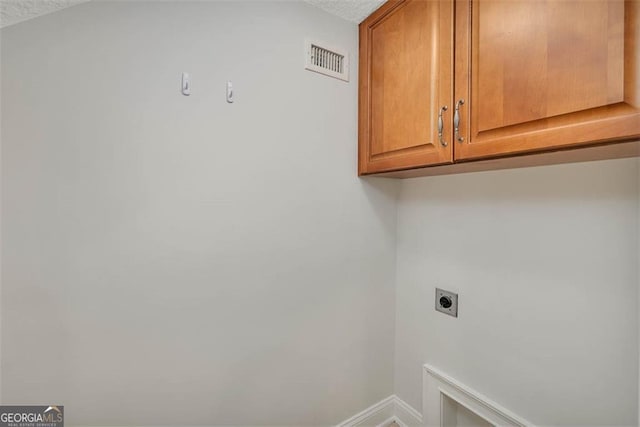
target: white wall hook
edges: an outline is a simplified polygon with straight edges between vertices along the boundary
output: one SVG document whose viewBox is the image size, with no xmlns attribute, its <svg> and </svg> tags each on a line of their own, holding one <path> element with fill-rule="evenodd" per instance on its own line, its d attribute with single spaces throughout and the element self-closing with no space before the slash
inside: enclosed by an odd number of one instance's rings
<svg viewBox="0 0 640 427">
<path fill-rule="evenodd" d="M 234 102 L 233 95 L 233 86 L 231 81 L 229 81 L 227 82 L 226 91 L 226 99 L 228 103 L 232 103 Z"/>
<path fill-rule="evenodd" d="M 191 90 L 190 75 L 187 73 L 183 72 L 182 75 L 182 94 L 186 96 L 188 96 L 191 94 Z"/>
</svg>

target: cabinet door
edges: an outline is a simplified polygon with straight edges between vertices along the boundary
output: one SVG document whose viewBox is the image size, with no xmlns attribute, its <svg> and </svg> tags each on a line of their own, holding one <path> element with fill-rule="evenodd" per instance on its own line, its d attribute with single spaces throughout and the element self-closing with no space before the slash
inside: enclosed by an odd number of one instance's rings
<svg viewBox="0 0 640 427">
<path fill-rule="evenodd" d="M 454 150 L 456 159 L 470 159 L 561 148 L 640 137 L 640 9 L 638 1 L 608 0 L 585 1 L 581 0 L 456 0 L 456 25 L 455 100 L 465 100 L 460 107 L 460 126 Z"/>
<path fill-rule="evenodd" d="M 395 0 L 386 3 L 360 24 L 359 172 L 365 174 L 452 162 L 451 121 L 451 103 L 453 91 L 453 4 L 450 0 Z M 438 116 L 442 109 L 443 128 L 439 136 Z"/>
</svg>

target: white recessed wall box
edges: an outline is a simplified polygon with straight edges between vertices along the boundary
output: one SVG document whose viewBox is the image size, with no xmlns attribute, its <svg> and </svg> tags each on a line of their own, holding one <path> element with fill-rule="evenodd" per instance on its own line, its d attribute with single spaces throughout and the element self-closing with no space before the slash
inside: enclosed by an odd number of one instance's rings
<svg viewBox="0 0 640 427">
<path fill-rule="evenodd" d="M 345 81 L 349 81 L 349 56 L 346 50 L 308 39 L 305 42 L 305 69 Z"/>
</svg>

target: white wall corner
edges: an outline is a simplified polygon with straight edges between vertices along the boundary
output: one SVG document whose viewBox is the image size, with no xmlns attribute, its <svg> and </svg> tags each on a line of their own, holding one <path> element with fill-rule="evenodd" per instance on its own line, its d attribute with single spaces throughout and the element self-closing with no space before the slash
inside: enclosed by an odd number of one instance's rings
<svg viewBox="0 0 640 427">
<path fill-rule="evenodd" d="M 398 424 L 402 427 L 407 426 L 419 426 L 423 425 L 423 417 L 422 413 L 411 406 L 403 400 L 397 396 L 394 396 L 395 412 Z"/>
<path fill-rule="evenodd" d="M 394 422 L 401 427 L 417 426 L 422 425 L 422 415 L 415 409 L 395 395 L 391 395 L 339 424 L 337 427 L 362 427 L 366 426 L 377 427 L 388 427 Z"/>
</svg>

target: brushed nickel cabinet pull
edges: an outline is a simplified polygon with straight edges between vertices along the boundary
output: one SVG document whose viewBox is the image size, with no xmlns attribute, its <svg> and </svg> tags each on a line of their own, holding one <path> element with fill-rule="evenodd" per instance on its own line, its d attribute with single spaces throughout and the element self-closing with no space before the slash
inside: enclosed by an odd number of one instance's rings
<svg viewBox="0 0 640 427">
<path fill-rule="evenodd" d="M 454 115 L 454 127 L 455 137 L 458 142 L 462 143 L 465 139 L 459 135 L 460 116 L 459 107 L 465 103 L 464 99 L 459 99 L 456 103 Z"/>
<path fill-rule="evenodd" d="M 448 106 L 443 106 L 440 110 L 438 116 L 438 136 L 440 144 L 445 147 L 448 145 L 446 141 L 443 138 L 444 121 L 442 116 L 443 112 L 448 110 Z"/>
</svg>

